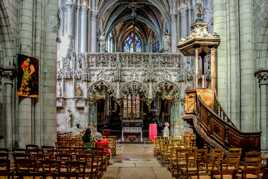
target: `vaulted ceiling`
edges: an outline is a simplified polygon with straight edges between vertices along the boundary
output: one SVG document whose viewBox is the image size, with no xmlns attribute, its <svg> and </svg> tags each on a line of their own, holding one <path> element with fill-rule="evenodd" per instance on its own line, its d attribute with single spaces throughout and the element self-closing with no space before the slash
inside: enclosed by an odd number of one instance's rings
<svg viewBox="0 0 268 179">
<path fill-rule="evenodd" d="M 169 26 L 170 16 L 170 0 L 101 0 L 97 2 L 99 23 L 99 32 L 106 37 L 109 33 L 113 33 L 114 41 L 117 42 L 116 46 L 120 49 L 124 40 L 128 37 L 130 33 L 135 32 L 145 43 L 154 42 L 161 39 L 163 33 L 170 30 L 170 24 Z"/>
</svg>

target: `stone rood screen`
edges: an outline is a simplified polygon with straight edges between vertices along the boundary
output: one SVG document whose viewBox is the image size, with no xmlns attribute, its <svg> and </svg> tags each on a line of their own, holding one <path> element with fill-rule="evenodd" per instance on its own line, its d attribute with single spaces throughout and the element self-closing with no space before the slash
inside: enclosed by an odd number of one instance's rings
<svg viewBox="0 0 268 179">
<path fill-rule="evenodd" d="M 77 123 L 81 128 L 85 128 L 89 125 L 97 126 L 96 105 L 96 101 L 101 100 L 105 100 L 104 104 L 114 100 L 120 101 L 131 95 L 141 97 L 145 100 L 148 107 L 157 96 L 163 99 L 170 100 L 184 97 L 179 94 L 183 94 L 184 89 L 192 86 L 192 69 L 187 64 L 187 59 L 183 58 L 181 54 L 177 53 L 88 53 L 84 54 L 70 53 L 67 57 L 58 62 L 57 85 L 57 116 L 59 131 L 69 131 L 67 122 L 71 113 L 75 127 Z M 138 111 L 137 107 L 132 105 L 133 110 Z"/>
</svg>

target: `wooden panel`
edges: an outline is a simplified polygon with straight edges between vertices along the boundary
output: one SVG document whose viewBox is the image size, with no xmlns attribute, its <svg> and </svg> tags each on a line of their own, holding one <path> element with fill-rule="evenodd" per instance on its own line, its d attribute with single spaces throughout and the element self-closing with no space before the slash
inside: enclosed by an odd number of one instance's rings
<svg viewBox="0 0 268 179">
<path fill-rule="evenodd" d="M 212 101 L 210 98 L 212 94 L 205 90 L 197 90 L 193 90 L 186 92 L 185 103 L 185 114 L 195 115 L 198 121 L 199 126 L 196 127 L 202 128 L 202 131 L 206 132 L 209 137 L 214 140 L 224 148 L 233 147 L 239 147 L 243 148 L 243 152 L 254 150 L 260 151 L 260 133 L 243 133 L 237 129 L 223 110 L 223 109 L 219 104 L 216 99 Z M 214 102 L 216 101 L 217 105 L 216 108 Z M 219 114 L 218 111 L 222 111 Z M 208 139 L 204 141 L 209 141 Z"/>
</svg>

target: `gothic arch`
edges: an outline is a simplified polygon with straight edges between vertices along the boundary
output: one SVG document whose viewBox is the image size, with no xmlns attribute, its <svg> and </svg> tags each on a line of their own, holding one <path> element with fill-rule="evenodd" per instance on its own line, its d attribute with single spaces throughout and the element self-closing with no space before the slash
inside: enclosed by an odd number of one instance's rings
<svg viewBox="0 0 268 179">
<path fill-rule="evenodd" d="M 7 7 L 5 3 L 5 1 L 0 1 L 0 49 L 4 49 L 1 52 L 3 56 L 0 60 L 5 60 L 6 62 L 6 58 L 11 57 L 12 57 L 11 46 L 11 34 L 10 32 L 11 30 L 9 16 L 7 11 Z M 14 64 L 8 64 L 10 66 Z M 2 62 L 2 64 L 4 63 L 5 65 L 5 62 Z"/>
<path fill-rule="evenodd" d="M 173 100 L 180 96 L 180 88 L 176 83 L 166 80 L 162 81 L 161 81 L 156 84 L 155 83 L 154 90 L 154 94 L 157 95 L 157 94 L 161 96 L 162 99 Z"/>
<path fill-rule="evenodd" d="M 94 99 L 92 100 L 105 99 L 106 95 L 111 96 L 114 92 L 114 90 L 111 84 L 108 82 L 101 80 L 99 81 L 97 81 L 90 85 L 88 89 L 88 97 Z"/>
<path fill-rule="evenodd" d="M 123 96 L 130 94 L 134 95 L 137 94 L 141 94 L 147 96 L 148 92 L 148 90 L 147 86 L 143 83 L 139 81 L 130 81 L 125 83 L 121 86 L 120 91 L 120 95 Z"/>
<path fill-rule="evenodd" d="M 149 5 L 152 5 L 158 9 L 161 14 L 165 19 L 169 19 L 169 13 L 170 9 L 169 0 L 147 0 L 142 3 Z M 104 17 L 105 15 L 105 13 L 109 12 L 111 13 L 115 7 L 116 8 L 118 5 L 122 6 L 122 4 L 118 1 L 120 0 L 102 0 L 98 5 L 99 17 Z"/>
<path fill-rule="evenodd" d="M 254 1 L 255 5 L 255 9 L 254 9 L 256 13 L 255 22 L 256 22 L 255 26 L 258 27 L 258 32 L 256 35 L 256 44 L 257 56 L 257 60 L 256 64 L 257 70 L 260 68 L 268 68 L 267 58 L 268 56 L 268 10 L 267 12 L 268 6 L 268 2 L 264 0 L 260 1 Z M 265 63 L 266 61 L 266 65 Z"/>
</svg>

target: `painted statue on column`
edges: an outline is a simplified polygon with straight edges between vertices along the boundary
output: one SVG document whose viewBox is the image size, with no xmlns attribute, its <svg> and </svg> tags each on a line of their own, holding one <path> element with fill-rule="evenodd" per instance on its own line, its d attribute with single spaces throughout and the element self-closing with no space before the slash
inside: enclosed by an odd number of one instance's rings
<svg viewBox="0 0 268 179">
<path fill-rule="evenodd" d="M 17 90 L 17 94 L 18 96 L 31 97 L 37 97 L 38 95 L 38 85 L 39 87 L 38 80 L 38 60 L 32 57 L 30 57 L 23 55 L 18 55 L 18 77 Z"/>
</svg>

